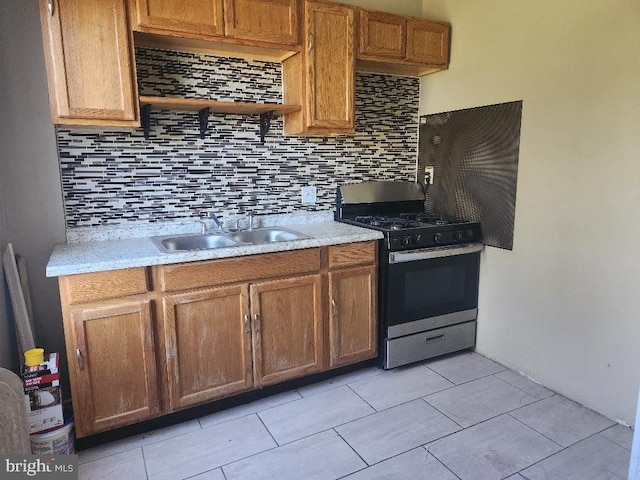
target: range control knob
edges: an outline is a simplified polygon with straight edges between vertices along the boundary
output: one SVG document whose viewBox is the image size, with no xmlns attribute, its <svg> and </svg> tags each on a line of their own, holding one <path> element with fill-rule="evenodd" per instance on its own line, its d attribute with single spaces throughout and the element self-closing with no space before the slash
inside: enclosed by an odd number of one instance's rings
<svg viewBox="0 0 640 480">
<path fill-rule="evenodd" d="M 414 236 L 414 245 L 419 246 L 422 240 L 422 235 L 418 234 Z"/>
<path fill-rule="evenodd" d="M 466 229 L 466 234 L 467 240 L 471 241 L 474 240 L 475 234 L 474 235 L 474 230 L 470 229 L 468 229 L 467 231 Z"/>
<path fill-rule="evenodd" d="M 443 239 L 443 237 L 442 233 L 436 233 L 434 236 L 434 240 L 436 244 L 438 244 L 442 243 Z"/>
<path fill-rule="evenodd" d="M 403 244 L 406 246 L 411 246 L 412 244 L 412 237 L 410 236 L 407 236 L 403 237 Z"/>
<path fill-rule="evenodd" d="M 457 242 L 461 242 L 465 241 L 468 237 L 467 231 L 463 230 L 458 230 L 457 232 L 456 230 L 454 237 Z"/>
</svg>

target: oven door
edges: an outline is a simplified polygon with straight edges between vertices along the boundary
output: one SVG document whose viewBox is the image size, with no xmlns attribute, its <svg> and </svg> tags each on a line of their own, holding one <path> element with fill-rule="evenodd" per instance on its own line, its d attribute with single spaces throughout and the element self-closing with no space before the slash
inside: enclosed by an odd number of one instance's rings
<svg viewBox="0 0 640 480">
<path fill-rule="evenodd" d="M 386 306 L 387 338 L 393 338 L 477 319 L 480 252 L 483 244 L 469 244 L 389 253 L 388 276 Z"/>
</svg>

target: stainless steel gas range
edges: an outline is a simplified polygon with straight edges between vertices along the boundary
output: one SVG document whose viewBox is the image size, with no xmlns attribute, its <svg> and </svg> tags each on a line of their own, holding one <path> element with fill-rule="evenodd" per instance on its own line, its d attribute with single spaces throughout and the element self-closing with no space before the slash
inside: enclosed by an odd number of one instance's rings
<svg viewBox="0 0 640 480">
<path fill-rule="evenodd" d="M 480 224 L 453 217 L 424 213 L 425 192 L 422 185 L 414 182 L 365 182 L 340 186 L 337 191 L 335 220 L 381 231 L 385 234 L 379 245 L 379 284 L 380 358 L 382 367 L 388 369 L 475 346 L 478 305 L 478 288 L 480 253 L 482 248 Z"/>
</svg>

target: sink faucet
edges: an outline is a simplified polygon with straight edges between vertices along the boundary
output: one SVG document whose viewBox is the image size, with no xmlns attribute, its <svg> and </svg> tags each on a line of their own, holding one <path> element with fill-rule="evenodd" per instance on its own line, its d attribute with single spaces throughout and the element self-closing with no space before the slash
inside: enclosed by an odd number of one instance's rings
<svg viewBox="0 0 640 480">
<path fill-rule="evenodd" d="M 254 213 L 252 212 L 248 212 L 248 230 L 250 231 L 254 229 Z"/>
<path fill-rule="evenodd" d="M 207 212 L 205 218 L 206 219 L 202 219 L 196 220 L 202 224 L 201 234 L 206 234 L 209 230 L 209 225 L 207 220 L 211 220 L 216 225 L 218 230 L 222 230 L 222 223 L 213 212 Z"/>
</svg>

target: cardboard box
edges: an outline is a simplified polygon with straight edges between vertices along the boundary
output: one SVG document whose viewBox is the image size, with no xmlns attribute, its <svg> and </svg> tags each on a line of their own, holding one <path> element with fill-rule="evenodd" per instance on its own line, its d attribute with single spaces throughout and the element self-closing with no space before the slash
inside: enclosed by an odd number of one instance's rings
<svg viewBox="0 0 640 480">
<path fill-rule="evenodd" d="M 24 366 L 22 374 L 30 433 L 37 433 L 56 428 L 64 424 L 61 390 L 59 379 L 58 362 L 59 358 L 57 353 L 51 353 L 42 364 L 30 367 Z"/>
</svg>

